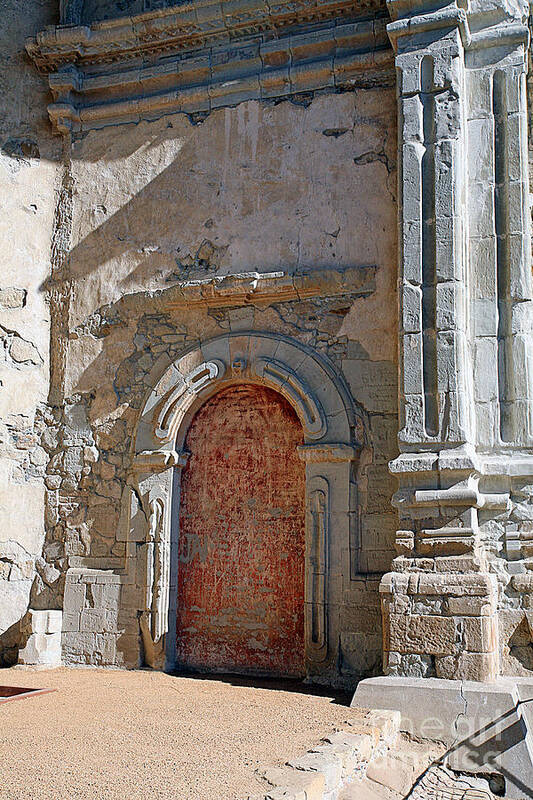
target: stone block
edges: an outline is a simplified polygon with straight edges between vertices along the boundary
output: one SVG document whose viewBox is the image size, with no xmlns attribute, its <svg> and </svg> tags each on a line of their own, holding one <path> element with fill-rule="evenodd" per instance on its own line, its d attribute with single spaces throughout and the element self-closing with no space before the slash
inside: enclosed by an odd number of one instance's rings
<svg viewBox="0 0 533 800">
<path fill-rule="evenodd" d="M 495 611 L 495 600 L 488 601 L 483 598 L 464 596 L 466 597 L 447 597 L 445 607 L 447 613 L 453 616 L 468 616 L 475 617 L 492 615 Z"/>
<path fill-rule="evenodd" d="M 436 657 L 435 662 L 435 668 L 438 678 L 453 680 L 459 680 L 483 682 L 491 682 L 495 680 L 498 674 L 499 661 L 497 653 L 475 653 L 465 652 L 457 655 L 440 657 Z"/>
<path fill-rule="evenodd" d="M 410 95 L 421 91 L 420 77 L 421 67 L 421 61 L 425 53 L 420 51 L 411 51 L 398 53 L 396 61 L 399 72 L 398 78 L 400 95 Z"/>
<path fill-rule="evenodd" d="M 67 575 L 67 579 L 65 583 L 65 590 L 63 600 L 63 609 L 66 611 L 80 611 L 85 605 L 85 583 L 73 583 L 69 581 Z"/>
<path fill-rule="evenodd" d="M 404 426 L 399 433 L 399 441 L 403 443 L 411 443 L 418 442 L 425 439 L 423 400 L 421 393 L 414 394 L 406 394 L 403 399 Z"/>
<path fill-rule="evenodd" d="M 73 612 L 63 612 L 63 619 L 62 628 L 63 632 L 69 632 L 67 633 L 78 632 L 80 629 L 80 612 L 77 611 Z"/>
<path fill-rule="evenodd" d="M 367 778 L 395 792 L 399 793 L 402 797 L 407 796 L 413 785 L 415 774 L 412 764 L 405 763 L 391 754 L 382 756 L 370 763 L 367 769 Z"/>
<path fill-rule="evenodd" d="M 390 617 L 388 638 L 385 649 L 403 653 L 416 653 L 438 655 L 452 654 L 456 652 L 456 624 L 454 619 L 448 617 L 399 614 L 392 613 Z"/>
<path fill-rule="evenodd" d="M 404 222 L 401 229 L 401 239 L 404 256 L 404 264 L 403 274 L 404 286 L 406 282 L 418 285 L 422 284 L 422 250 L 421 221 L 416 221 Z"/>
<path fill-rule="evenodd" d="M 376 742 L 380 740 L 388 746 L 392 746 L 396 743 L 397 735 L 400 730 L 401 714 L 396 709 L 379 709 L 373 708 L 365 713 L 364 719 L 354 723 L 354 728 L 367 729 L 372 737 L 377 730 L 377 735 Z"/>
<path fill-rule="evenodd" d="M 431 678 L 399 678 L 390 676 L 369 679 L 359 683 L 351 705 L 357 707 L 394 708 L 401 712 L 401 729 L 415 736 L 443 742 L 449 749 L 448 756 L 449 766 L 455 770 L 474 773 L 500 772 L 506 775 L 506 792 L 509 796 L 529 800 L 529 786 L 533 785 L 533 763 L 528 741 L 530 736 L 527 719 L 522 716 L 519 701 L 531 697 L 532 681 L 517 682 L 513 679 L 501 679 L 493 684 Z"/>
<path fill-rule="evenodd" d="M 34 610 L 30 609 L 28 612 L 28 626 L 32 633 L 43 634 L 47 632 L 46 630 L 48 622 L 48 611 L 44 610 Z"/>
<path fill-rule="evenodd" d="M 417 333 L 411 334 L 404 334 L 402 338 L 403 356 L 403 362 L 404 366 L 403 375 L 403 390 L 405 394 L 421 394 L 423 389 L 422 378 L 422 341 L 421 334 Z"/>
<path fill-rule="evenodd" d="M 28 290 L 16 287 L 8 287 L 0 289 L 0 310 L 9 309 L 9 310 L 22 308 L 26 305 L 27 291 Z"/>
<path fill-rule="evenodd" d="M 92 597 L 95 608 L 106 610 L 115 610 L 119 607 L 121 590 L 121 585 L 114 583 L 100 583 L 98 582 L 92 586 Z"/>
<path fill-rule="evenodd" d="M 491 653 L 497 648 L 497 633 L 496 620 L 491 616 L 484 616 L 477 618 L 471 617 L 462 619 L 460 623 L 462 630 L 463 642 L 466 650 L 476 653 Z"/>
<path fill-rule="evenodd" d="M 422 296 L 420 287 L 409 284 L 405 284 L 402 288 L 402 324 L 404 333 L 420 333 L 422 328 L 421 309 Z"/>
<path fill-rule="evenodd" d="M 438 284 L 436 288 L 436 305 L 437 329 L 440 331 L 449 331 L 461 327 L 462 319 L 462 315 L 460 309 L 460 304 L 461 300 L 458 288 L 457 283 L 452 281 L 446 281 Z"/>
<path fill-rule="evenodd" d="M 423 574 L 418 577 L 417 592 L 421 594 L 447 595 L 453 597 L 486 597 L 488 601 L 497 591 L 494 576 L 478 574 L 436 574 Z"/>
<path fill-rule="evenodd" d="M 342 770 L 341 781 L 348 777 L 353 775 L 357 768 L 361 766 L 361 759 L 355 749 L 349 744 L 336 743 L 335 745 L 324 742 L 310 749 L 311 753 L 323 755 L 326 758 L 337 758 L 341 760 Z"/>
<path fill-rule="evenodd" d="M 288 767 L 274 767 L 264 771 L 262 775 L 266 782 L 272 786 L 274 790 L 279 792 L 279 797 L 285 800 L 322 800 L 324 795 L 325 783 L 324 775 L 320 773 L 314 773 L 304 772 Z M 269 797 L 276 797 L 273 793 L 269 791 L 266 796 Z"/>
<path fill-rule="evenodd" d="M 49 610 L 47 613 L 47 622 L 45 632 L 48 634 L 61 633 L 62 627 L 62 611 L 58 610 Z"/>
<path fill-rule="evenodd" d="M 497 344 L 496 340 L 491 338 L 476 338 L 475 349 L 475 380 L 474 384 L 475 388 L 475 397 L 478 402 L 491 402 L 497 399 L 498 395 L 497 365 L 498 361 Z"/>
<path fill-rule="evenodd" d="M 488 117 L 481 117 L 468 123 L 468 154 L 469 178 L 475 182 L 492 182 L 494 179 L 494 159 L 493 155 L 494 151 L 493 145 L 494 127 L 493 119 Z"/>
<path fill-rule="evenodd" d="M 61 665 L 62 650 L 61 645 L 61 633 L 55 633 L 51 634 L 43 633 L 35 633 L 30 635 L 26 642 L 25 647 L 19 650 L 18 662 L 23 665 L 30 666 L 44 666 L 53 667 Z"/>
<path fill-rule="evenodd" d="M 421 184 L 421 163 L 424 149 L 421 143 L 415 142 L 404 142 L 402 150 L 402 154 L 404 174 L 407 178 L 404 182 L 402 189 L 403 211 L 403 218 L 404 222 L 420 220 L 422 211 L 421 204 L 422 199 Z"/>
<path fill-rule="evenodd" d="M 516 575 L 511 578 L 511 584 L 513 588 L 518 592 L 523 593 L 533 593 L 533 574 L 528 573 Z"/>
<path fill-rule="evenodd" d="M 335 792 L 340 786 L 342 778 L 342 762 L 340 758 L 332 753 L 325 755 L 321 753 L 306 753 L 304 756 L 290 761 L 289 766 L 302 771 L 319 773 L 324 776 L 325 782 L 325 792 Z"/>
<path fill-rule="evenodd" d="M 485 298 L 477 298 L 472 300 L 474 324 L 476 337 L 493 337 L 497 335 L 498 321 L 497 305 L 495 299 L 490 296 Z"/>
<path fill-rule="evenodd" d="M 354 733 L 345 730 L 341 730 L 333 733 L 324 738 L 324 742 L 331 744 L 334 747 L 350 747 L 357 755 L 359 761 L 369 761 L 374 750 L 374 741 L 372 736 L 368 734 Z"/>
<path fill-rule="evenodd" d="M 488 118 L 492 117 L 492 84 L 491 75 L 489 71 L 485 69 L 472 69 L 466 71 L 467 101 L 467 112 L 469 120 Z"/>
<path fill-rule="evenodd" d="M 118 606 L 113 610 L 106 610 L 102 608 L 87 608 L 82 610 L 80 617 L 80 630 L 90 632 L 99 633 L 116 632 L 117 628 L 117 616 L 119 611 Z"/>
<path fill-rule="evenodd" d="M 138 633 L 132 633 L 130 634 L 121 634 L 116 641 L 116 665 L 131 668 L 139 667 L 141 654 L 141 647 L 140 638 Z"/>
<path fill-rule="evenodd" d="M 394 550 L 391 549 L 387 550 L 361 550 L 359 557 L 359 571 L 363 573 L 370 574 L 374 573 L 379 574 L 390 568 L 393 559 L 395 554 Z"/>
</svg>

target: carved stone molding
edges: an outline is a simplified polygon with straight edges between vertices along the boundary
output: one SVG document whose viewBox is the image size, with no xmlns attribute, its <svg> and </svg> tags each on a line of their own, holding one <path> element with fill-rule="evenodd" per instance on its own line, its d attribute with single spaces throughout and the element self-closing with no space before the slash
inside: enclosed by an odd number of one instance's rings
<svg viewBox="0 0 533 800">
<path fill-rule="evenodd" d="M 159 450 L 143 451 L 135 456 L 132 466 L 134 472 L 150 473 L 163 471 L 173 467 L 180 467 L 186 465 L 187 454 L 180 453 L 175 451 Z"/>
<path fill-rule="evenodd" d="M 269 31 L 276 34 L 288 27 L 345 18 L 354 18 L 369 10 L 376 12 L 383 9 L 383 4 L 374 0 L 300 0 L 282 0 L 274 4 L 249 0 L 235 4 L 226 0 L 193 1 L 130 17 L 117 18 L 88 25 L 50 26 L 26 43 L 28 51 L 42 71 L 49 71 L 63 65 L 78 62 L 83 65 L 106 64 L 142 56 L 147 58 L 182 50 L 202 49 L 214 42 L 226 41 Z"/>
<path fill-rule="evenodd" d="M 306 515 L 308 559 L 306 559 L 305 610 L 307 657 L 309 661 L 319 663 L 325 660 L 328 650 L 328 617 L 327 610 L 329 557 L 330 511 L 329 485 L 326 479 L 319 477 L 313 477 L 308 481 Z"/>
<path fill-rule="evenodd" d="M 169 441 L 178 429 L 184 414 L 187 409 L 201 391 L 209 386 L 213 381 L 222 379 L 226 370 L 225 364 L 220 360 L 216 359 L 211 361 L 202 363 L 191 371 L 175 389 L 171 391 L 163 403 L 159 412 L 155 432 L 156 437 L 164 441 Z"/>
<path fill-rule="evenodd" d="M 268 384 L 277 388 L 280 393 L 286 397 L 297 410 L 306 436 L 311 439 L 320 439 L 326 433 L 327 424 L 324 412 L 321 405 L 314 396 L 308 385 L 288 366 L 274 359 L 260 358 L 254 362 L 252 369 L 254 374 Z"/>
<path fill-rule="evenodd" d="M 330 445 L 328 440 L 330 420 L 336 437 L 341 433 L 347 438 L 345 444 L 351 454 L 350 426 L 354 424 L 354 412 L 349 391 L 343 381 L 328 362 L 291 340 L 266 333 L 242 332 L 213 339 L 185 354 L 167 369 L 148 397 L 138 426 L 134 470 L 163 469 L 174 459 L 177 465 L 181 455 L 170 455 L 167 447 L 182 447 L 189 421 L 200 406 L 216 391 L 239 382 L 256 382 L 270 387 L 284 395 L 296 412 L 302 425 L 306 442 L 321 440 L 321 445 Z M 324 459 L 322 451 L 316 451 L 314 456 L 317 460 L 349 460 L 341 442 L 335 441 L 328 457 Z"/>
<path fill-rule="evenodd" d="M 295 272 L 278 271 L 263 273 L 254 272 L 215 276 L 194 280 L 178 281 L 168 288 L 154 293 L 150 303 L 154 311 L 197 307 L 210 308 L 220 308 L 239 305 L 256 305 L 260 306 L 315 297 L 332 297 L 342 295 L 357 296 L 375 291 L 375 277 L 377 270 L 376 265 L 356 265 L 339 268 L 315 268 L 310 265 Z M 139 298 L 134 293 L 125 296 L 118 301 L 119 309 L 127 315 L 130 306 L 135 308 Z"/>
<path fill-rule="evenodd" d="M 387 0 L 391 21 L 387 28 L 394 50 L 398 79 L 399 160 L 401 164 L 400 241 L 400 456 L 388 465 L 400 484 L 392 502 L 400 513 L 393 572 L 382 578 L 385 671 L 397 675 L 435 675 L 441 678 L 493 680 L 500 670 L 496 608 L 504 599 L 510 572 L 528 569 L 531 509 L 533 488 L 527 474 L 531 446 L 533 385 L 531 368 L 533 345 L 529 326 L 518 322 L 529 315 L 532 296 L 530 231 L 525 74 L 527 67 L 527 4 L 447 2 L 438 6 L 425 0 Z"/>
<path fill-rule="evenodd" d="M 383 17 L 350 22 L 368 8 L 380 5 L 366 1 L 342 0 L 271 4 L 252 2 L 233 4 L 208 1 L 203 3 L 189 3 L 138 16 L 105 21 L 88 26 L 50 27 L 27 42 L 27 51 L 41 72 L 48 73 L 53 102 L 48 109 L 52 123 L 60 133 L 77 132 L 107 125 L 153 118 L 170 113 L 207 113 L 221 106 L 234 105 L 245 100 L 266 100 L 319 89 L 346 89 L 356 83 L 393 82 L 392 55 Z M 311 30 L 289 35 L 284 29 L 294 25 L 304 26 L 314 24 Z"/>
</svg>

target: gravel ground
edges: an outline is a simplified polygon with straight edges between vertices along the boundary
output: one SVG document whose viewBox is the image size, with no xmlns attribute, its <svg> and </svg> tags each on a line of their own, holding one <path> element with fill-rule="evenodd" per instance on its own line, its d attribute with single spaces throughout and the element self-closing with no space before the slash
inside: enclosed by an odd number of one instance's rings
<svg viewBox="0 0 533 800">
<path fill-rule="evenodd" d="M 14 800 L 156 800 L 239 800 L 261 789 L 254 776 L 254 769 L 280 763 L 305 751 L 319 739 L 350 718 L 352 712 L 343 704 L 347 697 L 334 697 L 333 693 L 313 694 L 305 686 L 279 682 L 173 676 L 157 672 L 90 669 L 21 670 L 17 668 L 0 670 L 0 685 L 56 688 L 57 692 L 0 704 L 0 798 Z"/>
</svg>

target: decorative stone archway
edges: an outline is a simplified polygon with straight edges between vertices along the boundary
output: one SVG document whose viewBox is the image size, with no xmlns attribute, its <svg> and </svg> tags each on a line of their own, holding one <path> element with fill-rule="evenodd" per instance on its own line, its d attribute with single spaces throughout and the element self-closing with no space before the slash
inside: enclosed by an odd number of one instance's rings
<svg viewBox="0 0 533 800">
<path fill-rule="evenodd" d="M 311 674 L 325 673 L 331 653 L 328 620 L 330 606 L 338 601 L 342 590 L 337 579 L 342 573 L 343 559 L 350 546 L 351 527 L 355 517 L 354 469 L 361 442 L 357 441 L 355 432 L 363 429 L 355 415 L 348 388 L 331 363 L 309 348 L 289 338 L 270 333 L 240 332 L 227 334 L 204 343 L 186 353 L 168 367 L 147 398 L 137 427 L 130 492 L 124 502 L 123 521 L 128 526 L 128 573 L 135 582 L 143 605 L 140 618 L 146 663 L 155 668 L 173 669 L 176 663 L 175 621 L 176 617 L 177 577 L 170 564 L 177 564 L 177 551 L 181 468 L 188 462 L 184 444 L 191 421 L 201 406 L 221 389 L 237 384 L 252 383 L 274 389 L 289 401 L 301 423 L 305 440 L 298 453 L 306 465 L 305 628 L 304 632 L 306 673 Z"/>
</svg>

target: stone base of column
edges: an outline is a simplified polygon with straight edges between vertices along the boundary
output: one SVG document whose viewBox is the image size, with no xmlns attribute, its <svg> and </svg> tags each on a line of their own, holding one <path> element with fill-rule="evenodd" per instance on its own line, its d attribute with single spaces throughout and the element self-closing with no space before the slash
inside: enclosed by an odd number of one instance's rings
<svg viewBox="0 0 533 800">
<path fill-rule="evenodd" d="M 531 800 L 533 781 L 533 681 L 528 678 L 502 678 L 492 683 L 426 678 L 415 678 L 384 676 L 361 681 L 358 685 L 351 706 L 401 711 L 402 716 L 401 729 L 412 735 L 444 742 L 449 749 L 445 757 L 446 763 L 451 769 L 468 773 L 497 773 L 505 779 L 505 795 L 520 800 Z"/>
<path fill-rule="evenodd" d="M 445 679 L 475 680 L 485 682 L 496 680 L 499 673 L 498 629 L 496 612 L 497 584 L 495 576 L 477 573 L 420 572 L 388 573 L 382 579 L 380 586 L 382 606 L 384 645 L 384 671 L 390 675 L 426 677 L 434 676 Z"/>
</svg>

